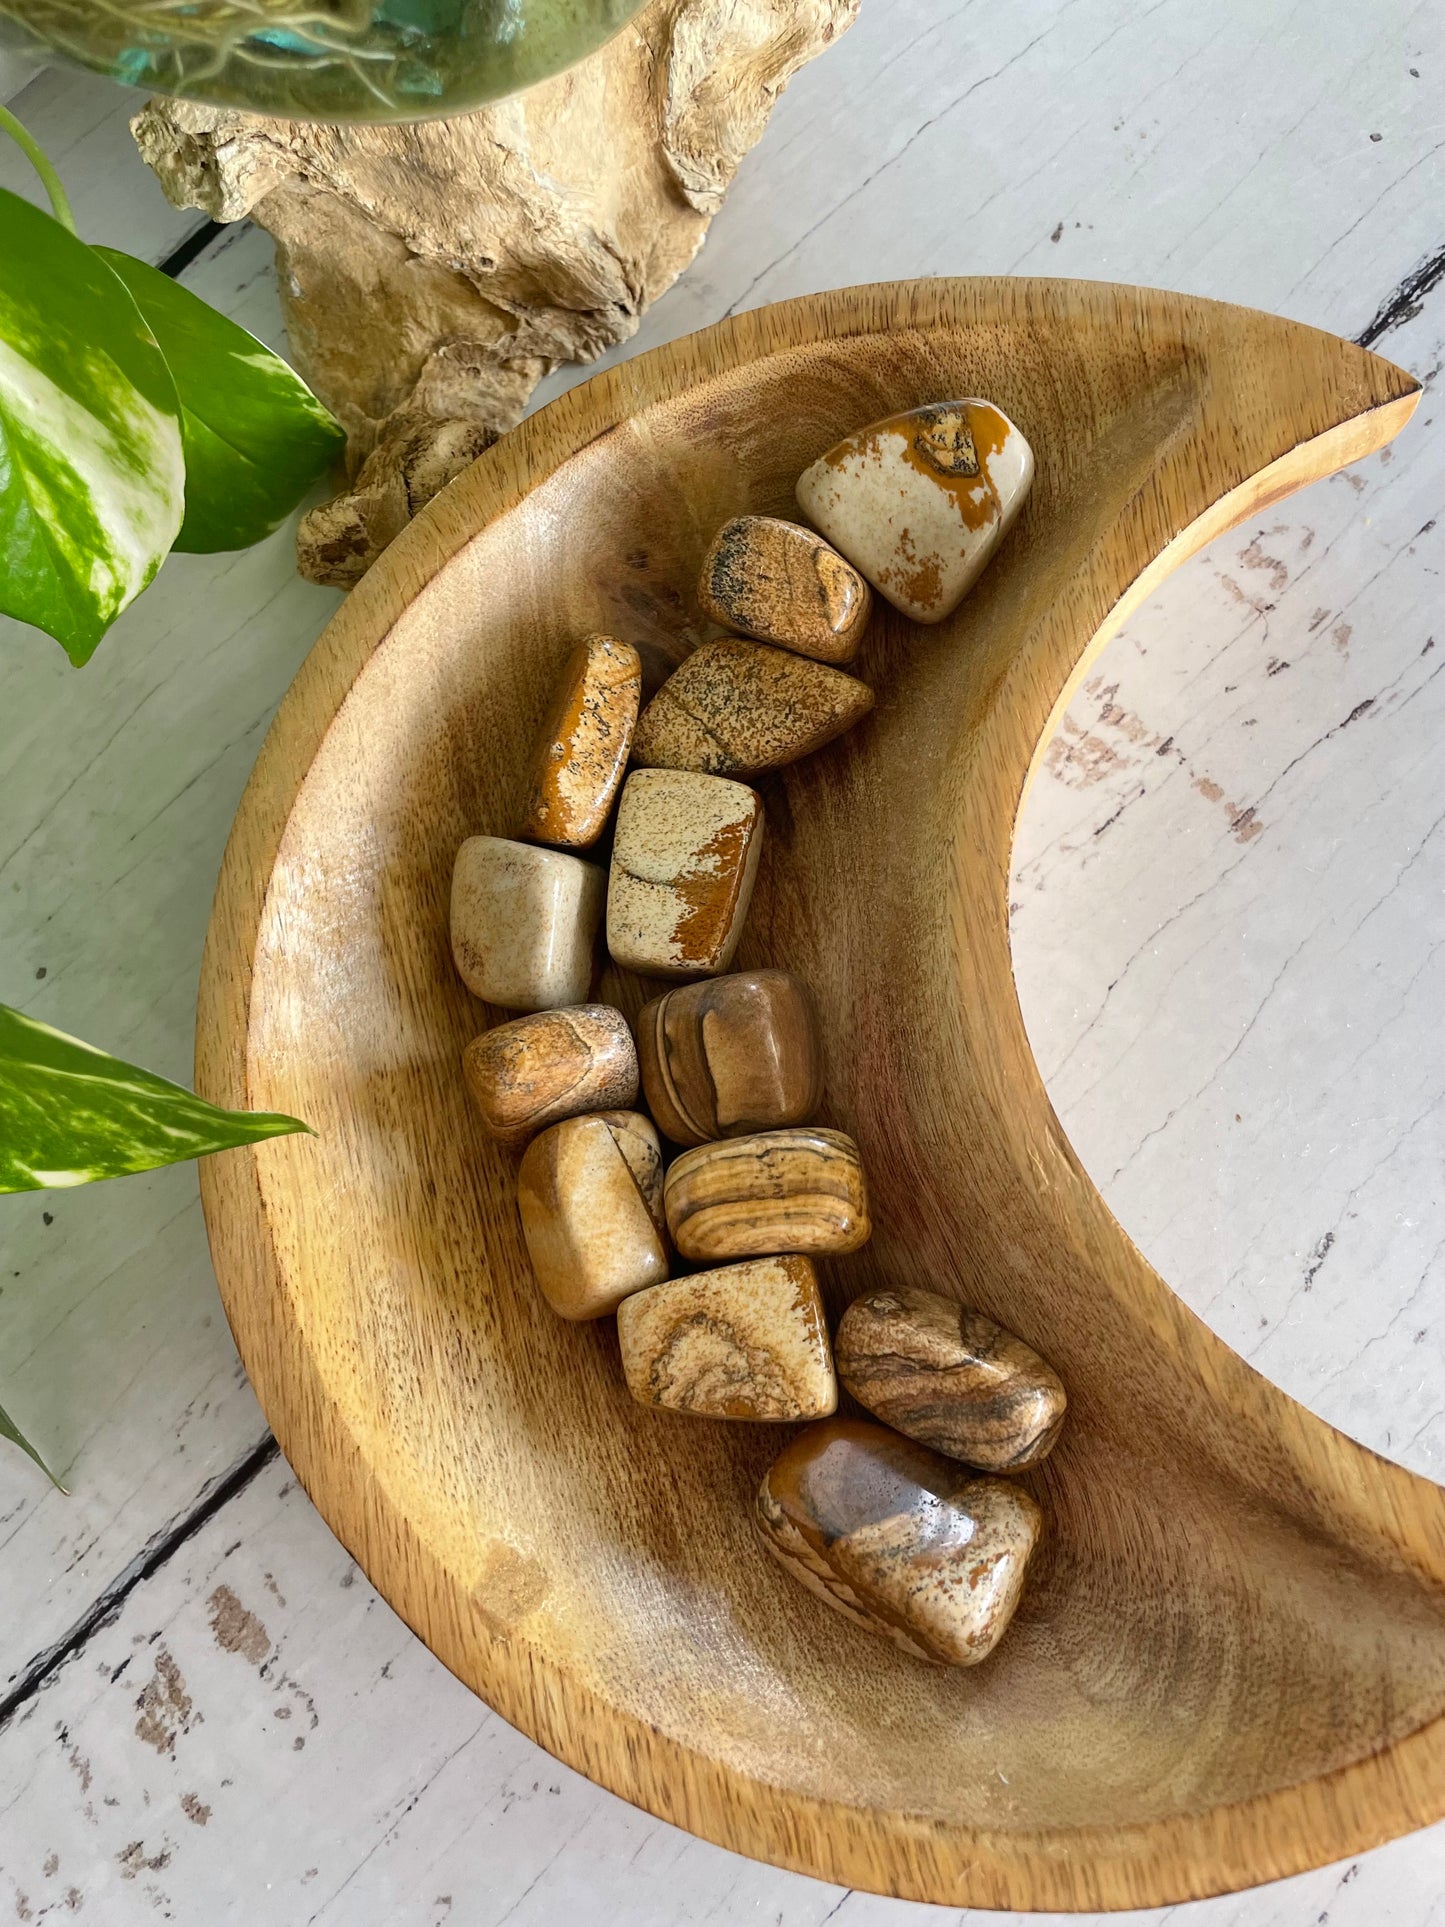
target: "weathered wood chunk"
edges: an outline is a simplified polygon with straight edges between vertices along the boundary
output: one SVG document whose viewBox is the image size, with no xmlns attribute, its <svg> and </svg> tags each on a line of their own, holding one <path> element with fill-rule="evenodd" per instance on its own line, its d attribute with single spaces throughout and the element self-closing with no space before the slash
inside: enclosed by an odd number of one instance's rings
<svg viewBox="0 0 1445 1927">
<path fill-rule="evenodd" d="M 797 498 L 805 514 L 896 608 L 920 623 L 937 623 L 952 613 L 977 578 L 1023 504 L 1033 478 L 1034 458 L 1027 440 L 1002 411 L 988 401 L 968 400 L 934 404 L 889 417 L 840 441 L 804 472 L 797 485 Z"/>
<path fill-rule="evenodd" d="M 472 111 L 397 125 L 309 123 L 175 99 L 152 99 L 132 125 L 141 151 L 175 205 L 199 207 L 221 223 L 251 217 L 276 237 L 278 292 L 298 368 L 348 429 L 347 493 L 304 516 L 297 541 L 302 574 L 349 588 L 424 502 L 521 415 L 537 382 L 562 362 L 587 362 L 633 335 L 643 314 L 695 256 L 741 160 L 757 140 L 791 75 L 833 43 L 855 19 L 859 0 L 655 0 L 593 53 L 555 76 Z M 519 58 L 563 16 L 619 19 L 632 9 L 591 0 L 480 0 L 474 7 L 390 7 L 381 13 L 404 66 L 424 39 L 456 30 L 471 52 L 494 18 L 514 24 Z M 344 72 L 369 9 L 327 6 L 321 35 L 336 33 L 334 72 Z M 243 9 L 282 66 L 296 57 L 274 5 Z"/>
<path fill-rule="evenodd" d="M 571 855 L 490 836 L 476 836 L 463 843 L 456 858 L 451 898 L 451 945 L 457 970 L 473 994 L 501 1008 L 525 1011 L 558 1008 L 583 1003 L 591 983 L 594 939 L 604 906 L 606 876 L 600 868 Z"/>
<path fill-rule="evenodd" d="M 703 561 L 698 596 L 705 611 L 723 626 L 828 663 L 843 664 L 854 659 L 871 614 L 872 594 L 862 575 L 814 532 L 776 517 L 753 515 L 736 517 L 721 528 Z"/>
<path fill-rule="evenodd" d="M 612 1311 L 630 1294 L 663 1281 L 668 1268 L 661 1204 L 662 1165 L 659 1141 L 650 1121 L 636 1112 L 620 1111 L 568 1118 L 535 1137 L 523 1156 L 518 1176 L 518 1201 L 525 1240 L 539 1286 L 553 1309 L 568 1320 L 591 1320 Z"/>
<path fill-rule="evenodd" d="M 865 1182 L 857 1147 L 849 1136 L 834 1130 L 812 1127 L 774 1131 L 707 1144 L 682 1153 L 667 1171 L 664 1196 L 668 1228 L 679 1251 L 692 1260 L 715 1260 L 784 1253 L 841 1255 L 859 1249 L 871 1233 Z"/>
<path fill-rule="evenodd" d="M 568 1009 L 534 1013 L 495 1027 L 472 1040 L 463 1051 L 463 1072 L 486 1130 L 501 1142 L 513 1144 L 566 1117 L 592 1111 L 626 1109 L 636 1102 L 639 1081 L 638 1060 L 631 1032 L 621 1012 L 606 1005 L 582 1005 Z"/>
<path fill-rule="evenodd" d="M 633 645 L 598 634 L 579 645 L 565 664 L 536 752 L 519 834 L 524 838 L 571 848 L 588 848 L 600 838 L 624 774 L 639 710 L 641 687 L 641 660 Z"/>
<path fill-rule="evenodd" d="M 872 1290 L 849 1305 L 835 1335 L 838 1370 L 851 1395 L 886 1424 L 945 1454 L 990 1472 L 1015 1471 L 1042 1461 L 1055 1444 L 1065 1418 L 1066 1394 L 1057 1374 L 1033 1349 L 989 1318 L 940 1295 L 905 1285 Z"/>
<path fill-rule="evenodd" d="M 725 971 L 735 950 L 752 893 L 761 847 L 763 816 L 762 802 L 750 788 L 727 779 L 686 771 L 639 769 L 627 778 L 619 805 L 607 897 L 607 943 L 615 962 L 643 973 L 673 977 L 711 975 Z"/>
<path fill-rule="evenodd" d="M 706 1417 L 765 1422 L 784 1422 L 828 1416 L 837 1408 L 837 1390 L 824 1312 L 813 1264 L 804 1257 L 773 1257 L 715 1269 L 668 1281 L 627 1298 L 618 1308 L 618 1328 L 624 1371 L 631 1394 L 641 1403 Z"/>
<path fill-rule="evenodd" d="M 766 1545 L 793 1576 L 854 1623 L 883 1635 L 914 1656 L 953 1666 L 974 1666 L 993 1652 L 1015 1611 L 1043 1522 L 1031 1496 L 1011 1482 L 972 1473 L 879 1426 L 835 1417 L 810 1427 L 787 1446 L 761 1483 L 757 1514 Z"/>
<path fill-rule="evenodd" d="M 765 969 L 723 976 L 672 990 L 645 1006 L 637 1020 L 637 1046 L 648 1107 L 664 1136 L 688 1146 L 809 1121 L 822 1098 L 823 1060 L 812 997 L 803 983 L 785 970 Z"/>
<path fill-rule="evenodd" d="M 633 742 L 633 761 L 644 766 L 743 776 L 786 765 L 823 747 L 866 715 L 875 702 L 871 689 L 854 677 L 786 650 L 738 637 L 701 644 L 677 669 L 643 711 Z"/>
</svg>

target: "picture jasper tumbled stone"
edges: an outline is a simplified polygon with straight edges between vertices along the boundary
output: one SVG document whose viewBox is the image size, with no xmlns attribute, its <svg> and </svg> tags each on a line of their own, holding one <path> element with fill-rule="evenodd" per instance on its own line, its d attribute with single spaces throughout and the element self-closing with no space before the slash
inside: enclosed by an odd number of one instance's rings
<svg viewBox="0 0 1445 1927">
<path fill-rule="evenodd" d="M 529 1144 L 518 1172 L 518 1202 L 524 1236 L 537 1282 L 552 1308 L 568 1320 L 588 1320 L 611 1312 L 629 1295 L 666 1279 L 668 1267 L 661 1206 L 662 1164 L 659 1140 L 649 1120 L 635 1112 L 623 1111 L 572 1117 L 545 1130 Z"/>
<path fill-rule="evenodd" d="M 463 1050 L 463 1072 L 483 1124 L 494 1138 L 513 1145 L 563 1118 L 591 1111 L 627 1109 L 637 1101 L 639 1077 L 637 1056 L 630 1029 L 621 1012 L 607 1005 L 582 1005 L 568 1009 L 534 1013 L 497 1026 L 472 1040 Z"/>
<path fill-rule="evenodd" d="M 872 595 L 862 575 L 813 531 L 772 516 L 750 515 L 733 518 L 718 532 L 702 564 L 698 596 L 705 611 L 723 626 L 825 662 L 846 663 L 854 658 L 871 613 Z"/>
<path fill-rule="evenodd" d="M 915 1657 L 955 1666 L 975 1666 L 995 1649 L 1017 1606 L 1043 1521 L 1032 1497 L 1009 1481 L 975 1474 L 879 1426 L 836 1417 L 811 1426 L 788 1445 L 767 1473 L 758 1495 L 757 1516 L 765 1545 L 794 1577 L 850 1620 L 884 1636 Z"/>
<path fill-rule="evenodd" d="M 690 1145 L 807 1122 L 821 1101 L 823 1061 L 812 997 L 801 980 L 783 970 L 763 969 L 730 974 L 670 990 L 644 1007 L 637 1020 L 637 1046 L 647 1104 L 662 1134 L 678 1144 Z"/>
<path fill-rule="evenodd" d="M 936 623 L 952 613 L 979 575 L 1022 506 L 1034 475 L 1034 457 L 1026 438 L 999 408 L 984 400 L 958 400 L 921 407 L 884 419 L 840 441 L 804 472 L 797 485 L 797 500 L 810 521 L 903 613 L 922 623 Z"/>
<path fill-rule="evenodd" d="M 841 1255 L 860 1249 L 871 1233 L 865 1181 L 857 1146 L 845 1133 L 816 1127 L 773 1131 L 706 1144 L 683 1153 L 668 1168 L 663 1197 L 669 1230 L 677 1249 L 690 1260 L 715 1260 L 783 1253 Z"/>
<path fill-rule="evenodd" d="M 565 663 L 535 752 L 519 834 L 525 838 L 572 848 L 589 847 L 600 837 L 624 775 L 640 705 L 641 665 L 638 651 L 628 643 L 598 633 L 577 646 Z"/>
<path fill-rule="evenodd" d="M 451 947 L 458 972 L 474 995 L 502 1008 L 524 1012 L 582 1004 L 591 985 L 595 934 L 604 908 L 606 877 L 601 868 L 569 854 L 492 836 L 475 836 L 462 844 L 454 866 L 450 916 Z"/>
<path fill-rule="evenodd" d="M 625 1377 L 635 1399 L 644 1404 L 711 1418 L 760 1422 L 788 1422 L 823 1417 L 836 1410 L 837 1390 L 824 1311 L 812 1263 L 804 1257 L 769 1257 L 676 1278 L 629 1297 L 618 1307 L 618 1331 Z"/>
<path fill-rule="evenodd" d="M 994 1472 L 1019 1470 L 1043 1460 L 1056 1442 L 1065 1417 L 1066 1391 L 1053 1369 L 1020 1339 L 984 1315 L 934 1293 L 905 1285 L 873 1289 L 849 1305 L 839 1324 L 835 1344 L 838 1371 L 848 1390 L 862 1405 L 894 1429 L 965 1463 Z"/>
<path fill-rule="evenodd" d="M 679 770 L 637 769 L 627 778 L 619 804 L 606 903 L 607 944 L 615 962 L 646 974 L 677 977 L 725 972 L 738 942 L 756 876 L 763 830 L 762 802 L 751 788 L 726 778 Z"/>
<path fill-rule="evenodd" d="M 787 765 L 821 748 L 858 722 L 874 705 L 873 693 L 864 683 L 829 666 L 762 643 L 740 638 L 727 638 L 699 645 L 674 672 L 643 711 L 634 737 L 632 753 L 636 765 L 744 776 Z"/>
</svg>

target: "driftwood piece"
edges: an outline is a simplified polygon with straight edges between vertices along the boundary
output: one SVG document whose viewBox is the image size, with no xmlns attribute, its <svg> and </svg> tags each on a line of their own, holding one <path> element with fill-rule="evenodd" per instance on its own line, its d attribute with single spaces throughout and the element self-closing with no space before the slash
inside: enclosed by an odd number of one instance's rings
<svg viewBox="0 0 1445 1927">
<path fill-rule="evenodd" d="M 298 566 L 312 581 L 352 585 L 417 509 L 519 418 L 537 382 L 561 363 L 587 361 L 632 335 L 644 311 L 692 260 L 741 160 L 763 131 L 775 99 L 792 75 L 852 23 L 860 0 L 658 0 L 612 41 L 564 75 L 471 115 L 404 126 L 330 126 L 274 120 L 168 98 L 151 101 L 132 124 L 139 148 L 173 203 L 198 206 L 221 222 L 251 217 L 274 234 L 283 305 L 295 363 L 346 426 L 348 489 L 304 518 L 298 538 Z"/>
</svg>

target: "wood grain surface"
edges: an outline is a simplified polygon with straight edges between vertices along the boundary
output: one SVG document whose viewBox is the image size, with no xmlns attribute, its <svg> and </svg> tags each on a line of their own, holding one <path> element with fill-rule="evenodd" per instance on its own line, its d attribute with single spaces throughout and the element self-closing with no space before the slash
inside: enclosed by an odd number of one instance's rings
<svg viewBox="0 0 1445 1927">
<path fill-rule="evenodd" d="M 1009 967 L 1006 890 L 1011 833 L 1029 772 L 1096 650 L 1169 568 L 1218 531 L 1391 438 L 1417 400 L 1409 377 L 1342 341 L 1243 310 L 1099 284 L 982 280 L 853 290 L 747 315 L 600 377 L 520 428 L 441 499 L 346 605 L 299 675 L 260 758 L 227 853 L 202 983 L 197 1080 L 212 1098 L 299 1110 L 321 1133 L 206 1166 L 202 1185 L 223 1296 L 267 1417 L 335 1532 L 443 1661 L 545 1746 L 628 1797 L 721 1843 L 855 1886 L 954 1903 L 1070 1908 L 1139 1905 L 1232 1887 L 1333 1859 L 1437 1815 L 1445 1732 L 1445 1512 L 1438 1489 L 1347 1442 L 1260 1379 L 1183 1308 L 1115 1224 L 1058 1128 L 1027 1046 Z M 476 1013 L 446 964 L 445 891 L 457 842 L 505 826 L 551 679 L 577 635 L 598 627 L 668 654 L 687 636 L 697 561 L 727 515 L 783 511 L 799 468 L 858 421 L 961 390 L 997 398 L 1039 451 L 1040 475 L 1024 517 L 973 598 L 932 637 L 880 618 L 857 665 L 881 697 L 874 714 L 811 762 L 764 783 L 771 833 L 740 963 L 794 967 L 817 992 L 825 1035 L 853 1040 L 830 1058 L 828 1121 L 858 1137 L 871 1176 L 875 1239 L 847 1268 L 847 1288 L 911 1281 L 967 1298 L 1049 1355 L 1071 1391 L 1071 1426 L 1032 1484 L 1051 1521 L 1038 1575 L 1011 1636 L 981 1675 L 949 1682 L 836 1627 L 755 1555 L 745 1503 L 777 1436 L 701 1427 L 684 1448 L 625 1396 L 610 1335 L 551 1322 L 527 1279 L 512 1209 L 513 1164 L 471 1121 L 455 1065 Z M 646 988 L 607 974 L 601 994 L 636 1010 Z"/>
</svg>

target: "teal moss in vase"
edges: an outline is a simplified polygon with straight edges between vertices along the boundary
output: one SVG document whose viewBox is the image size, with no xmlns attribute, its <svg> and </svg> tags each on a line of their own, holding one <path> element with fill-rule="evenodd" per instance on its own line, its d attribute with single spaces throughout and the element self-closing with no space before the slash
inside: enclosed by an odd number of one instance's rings
<svg viewBox="0 0 1445 1927">
<path fill-rule="evenodd" d="M 0 39 L 28 51 L 62 58 L 141 88 L 282 117 L 323 121 L 400 121 L 460 112 L 534 84 L 591 52 L 639 11 L 642 0 L 0 0 Z"/>
</svg>

